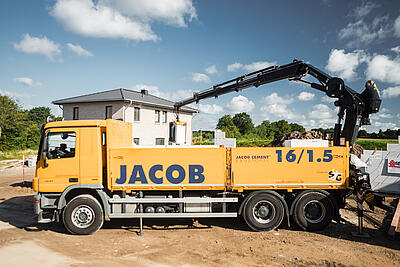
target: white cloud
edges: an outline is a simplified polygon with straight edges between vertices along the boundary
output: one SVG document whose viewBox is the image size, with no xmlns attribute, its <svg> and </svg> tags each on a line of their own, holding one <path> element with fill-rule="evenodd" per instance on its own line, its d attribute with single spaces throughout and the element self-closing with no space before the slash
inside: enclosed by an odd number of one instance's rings
<svg viewBox="0 0 400 267">
<path fill-rule="evenodd" d="M 206 130 L 211 130 L 211 131 L 215 130 L 217 124 L 217 120 L 214 116 L 200 113 L 201 114 L 196 114 L 193 118 L 192 130 L 201 130 L 199 129 Z"/>
<path fill-rule="evenodd" d="M 54 60 L 55 57 L 61 54 L 60 45 L 50 40 L 45 37 L 39 38 L 41 37 L 32 37 L 28 34 L 25 34 L 22 40 L 18 43 L 14 43 L 13 45 L 15 49 L 29 54 L 40 54 L 45 56 L 51 60 Z"/>
<path fill-rule="evenodd" d="M 400 53 L 400 46 L 396 46 L 396 47 L 391 48 L 391 51 L 398 53 Z"/>
<path fill-rule="evenodd" d="M 304 124 L 308 128 L 332 128 L 334 125 L 336 121 L 336 116 L 337 112 L 335 109 L 331 109 L 331 108 L 324 104 L 318 104 L 313 106 L 312 111 L 308 114 L 310 119 L 307 119 Z"/>
<path fill-rule="evenodd" d="M 400 37 L 400 16 L 398 17 L 397 18 L 394 23 L 394 31 L 396 36 L 399 37 Z"/>
<path fill-rule="evenodd" d="M 93 54 L 89 51 L 83 48 L 79 45 L 75 45 L 71 43 L 67 43 L 67 46 L 71 51 L 80 56 L 86 57 L 93 56 Z"/>
<path fill-rule="evenodd" d="M 275 93 L 271 93 L 269 96 L 263 97 L 263 102 L 268 105 L 277 104 L 287 105 L 293 103 L 294 101 L 295 100 L 291 97 L 287 96 L 283 98 L 278 95 L 278 94 L 274 92 Z"/>
<path fill-rule="evenodd" d="M 334 118 L 335 113 L 336 112 L 327 106 L 328 105 L 322 104 L 318 104 L 313 106 L 313 110 L 309 113 L 309 117 L 313 119 L 330 119 Z"/>
<path fill-rule="evenodd" d="M 304 116 L 295 111 L 288 108 L 287 105 L 283 104 L 269 104 L 271 105 L 266 105 L 262 106 L 260 110 L 266 113 L 265 115 L 271 115 L 275 116 L 280 119 L 293 120 L 299 120 L 304 119 Z"/>
<path fill-rule="evenodd" d="M 23 93 L 19 93 L 8 91 L 4 91 L 0 89 L 0 95 L 4 95 L 12 98 L 18 98 L 16 99 L 25 98 L 31 97 L 27 94 Z"/>
<path fill-rule="evenodd" d="M 354 11 L 354 16 L 358 19 L 359 19 L 366 16 L 367 15 L 374 9 L 378 7 L 379 7 L 379 5 L 372 2 L 362 2 L 360 6 L 356 7 Z"/>
<path fill-rule="evenodd" d="M 151 30 L 151 23 L 158 22 L 180 27 L 187 27 L 186 21 L 190 21 L 197 17 L 196 10 L 193 5 L 191 0 L 165 0 L 161 1 L 155 0 L 101 0 L 97 1 L 91 0 L 57 0 L 55 4 L 50 10 L 50 14 L 68 30 L 74 33 L 84 36 L 102 38 L 122 38 L 139 41 L 155 41 L 161 39 Z"/>
<path fill-rule="evenodd" d="M 396 57 L 395 59 L 391 59 L 385 55 L 376 55 L 369 61 L 366 73 L 367 79 L 374 79 L 385 82 L 391 83 L 400 84 L 400 57 Z"/>
<path fill-rule="evenodd" d="M 256 62 L 254 62 L 243 66 L 243 69 L 249 72 L 251 72 L 258 71 L 258 70 L 266 68 L 277 64 L 276 62 L 260 61 Z"/>
<path fill-rule="evenodd" d="M 374 126 L 378 128 L 379 129 L 384 129 L 382 130 L 391 129 L 397 128 L 397 124 L 396 124 L 392 122 L 385 122 L 375 121 L 371 124 Z"/>
<path fill-rule="evenodd" d="M 233 72 L 238 70 L 242 68 L 244 66 L 241 63 L 237 62 L 232 64 L 231 64 L 227 66 L 227 71 L 229 72 Z"/>
<path fill-rule="evenodd" d="M 390 34 L 391 30 L 390 26 L 388 22 L 389 16 L 381 16 L 379 17 L 375 17 L 370 23 L 361 18 L 353 22 L 348 23 L 344 28 L 339 31 L 339 38 L 343 40 L 348 40 L 347 45 L 350 47 L 356 47 L 362 45 L 367 45 L 374 41 L 382 39 Z"/>
<path fill-rule="evenodd" d="M 376 120 L 383 119 L 388 119 L 393 118 L 393 116 L 390 112 L 389 114 L 389 110 L 385 108 L 381 108 L 379 112 L 377 113 L 372 114 L 371 117 L 373 120 L 378 119 Z"/>
<path fill-rule="evenodd" d="M 397 118 L 400 119 L 400 112 L 398 115 L 397 113 Z"/>
<path fill-rule="evenodd" d="M 382 98 L 394 98 L 400 96 L 400 86 L 394 86 L 396 87 L 391 87 L 387 88 L 382 91 Z"/>
<path fill-rule="evenodd" d="M 206 73 L 212 75 L 210 74 L 214 74 L 217 73 L 217 69 L 215 65 L 214 65 L 207 67 L 205 70 Z"/>
<path fill-rule="evenodd" d="M 50 14 L 63 24 L 66 29 L 74 33 L 84 36 L 106 38 L 124 38 L 139 41 L 154 41 L 158 39 L 151 29 L 150 25 L 137 21 L 135 21 L 123 15 L 113 8 L 103 5 L 99 2 L 95 3 L 91 0 L 58 0 L 51 10 Z"/>
<path fill-rule="evenodd" d="M 192 76 L 192 80 L 193 82 L 197 82 L 210 83 L 211 81 L 209 77 L 205 74 L 201 73 L 193 73 Z"/>
<path fill-rule="evenodd" d="M 246 96 L 238 95 L 240 96 L 233 97 L 227 107 L 232 113 L 247 112 L 249 112 L 253 110 L 255 106 L 254 102 L 245 97 Z"/>
<path fill-rule="evenodd" d="M 199 108 L 200 112 L 207 114 L 218 114 L 222 112 L 223 110 L 224 109 L 220 106 L 216 104 L 199 104 Z"/>
<path fill-rule="evenodd" d="M 302 92 L 298 95 L 298 99 L 302 101 L 310 101 L 314 99 L 315 94 L 308 92 L 304 91 Z"/>
<path fill-rule="evenodd" d="M 263 100 L 264 105 L 259 109 L 264 112 L 266 116 L 271 115 L 276 117 L 280 119 L 295 120 L 299 120 L 304 119 L 304 115 L 299 114 L 299 112 L 297 112 L 288 108 L 287 105 L 293 103 L 295 99 L 292 97 L 288 96 L 284 97 L 280 97 L 277 93 L 271 93 L 269 96 L 263 97 L 262 102 Z"/>
<path fill-rule="evenodd" d="M 338 99 L 336 98 L 332 98 L 326 95 L 325 95 L 321 97 L 321 102 L 329 103 L 333 103 Z"/>
<path fill-rule="evenodd" d="M 191 21 L 197 17 L 196 9 L 195 9 L 191 0 L 117 0 L 100 0 L 99 2 L 107 6 L 113 7 L 124 15 L 141 20 L 141 21 L 150 22 L 154 20 L 166 23 L 166 24 L 181 27 L 187 27 L 186 20 Z"/>
<path fill-rule="evenodd" d="M 24 85 L 33 87 L 38 86 L 42 85 L 41 84 L 40 82 L 36 82 L 32 79 L 28 77 L 16 77 L 18 78 L 13 78 L 13 81 L 17 83 L 23 84 Z"/>
<path fill-rule="evenodd" d="M 362 50 L 356 50 L 352 52 L 347 53 L 343 50 L 333 49 L 330 53 L 327 66 L 326 67 L 327 70 L 339 76 L 344 79 L 352 80 L 356 78 L 356 73 L 355 71 L 357 67 L 368 59 L 367 55 Z"/>
<path fill-rule="evenodd" d="M 227 66 L 227 71 L 232 72 L 242 69 L 248 72 L 252 72 L 272 66 L 277 64 L 276 62 L 260 61 L 256 61 L 258 62 L 253 62 L 249 64 L 244 65 L 238 62 L 231 64 Z"/>
<path fill-rule="evenodd" d="M 178 90 L 171 92 L 160 91 L 158 87 L 159 86 L 151 85 L 141 84 L 137 84 L 131 87 L 133 90 L 140 91 L 143 89 L 148 90 L 149 94 L 166 99 L 172 101 L 176 101 L 188 98 L 193 96 L 193 92 L 189 90 Z"/>
</svg>

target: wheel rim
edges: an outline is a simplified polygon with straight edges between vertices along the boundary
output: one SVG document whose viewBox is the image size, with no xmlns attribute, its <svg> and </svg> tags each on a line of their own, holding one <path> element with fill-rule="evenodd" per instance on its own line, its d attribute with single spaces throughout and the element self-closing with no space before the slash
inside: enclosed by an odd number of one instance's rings
<svg viewBox="0 0 400 267">
<path fill-rule="evenodd" d="M 307 202 L 305 206 L 304 207 L 304 211 L 305 219 L 310 223 L 316 224 L 322 222 L 324 219 L 326 215 L 326 210 L 324 204 L 317 200 L 312 200 L 308 202 Z"/>
<path fill-rule="evenodd" d="M 253 208 L 253 216 L 256 221 L 260 223 L 265 224 L 270 222 L 275 218 L 276 212 L 275 206 L 270 202 L 265 200 L 263 200 L 256 203 Z"/>
<path fill-rule="evenodd" d="M 73 225 L 79 228 L 86 228 L 90 226 L 94 221 L 95 217 L 95 214 L 92 208 L 86 205 L 80 205 L 74 209 L 71 215 L 71 218 Z"/>
</svg>

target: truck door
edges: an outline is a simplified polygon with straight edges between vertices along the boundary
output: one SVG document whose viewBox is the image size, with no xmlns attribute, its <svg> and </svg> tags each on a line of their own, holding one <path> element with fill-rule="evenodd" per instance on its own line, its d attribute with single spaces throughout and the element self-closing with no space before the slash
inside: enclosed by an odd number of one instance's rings
<svg viewBox="0 0 400 267">
<path fill-rule="evenodd" d="M 45 133 L 46 135 L 44 148 L 47 149 L 45 164 L 42 158 L 40 162 L 40 168 L 38 169 L 39 185 L 40 192 L 62 192 L 64 189 L 73 184 L 79 183 L 79 143 L 77 140 L 79 133 L 79 129 L 73 129 L 69 130 L 64 128 L 65 129 L 51 129 Z"/>
</svg>

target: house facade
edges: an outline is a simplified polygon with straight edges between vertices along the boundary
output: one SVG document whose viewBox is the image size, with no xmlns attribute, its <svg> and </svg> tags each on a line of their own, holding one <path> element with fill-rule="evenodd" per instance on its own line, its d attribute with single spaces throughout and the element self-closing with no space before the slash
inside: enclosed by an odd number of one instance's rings
<svg viewBox="0 0 400 267">
<path fill-rule="evenodd" d="M 97 93 L 68 98 L 54 101 L 52 103 L 61 106 L 63 111 L 63 120 L 70 120 L 111 119 L 126 121 L 132 123 L 133 137 L 133 143 L 140 145 L 165 145 L 169 144 L 170 136 L 170 124 L 177 120 L 174 111 L 174 102 L 149 94 L 147 90 L 143 90 L 140 92 L 122 88 Z M 198 112 L 197 110 L 189 107 L 185 107 L 180 109 L 179 117 L 180 121 L 186 124 L 184 145 L 191 145 L 192 141 L 192 120 L 193 114 Z"/>
</svg>

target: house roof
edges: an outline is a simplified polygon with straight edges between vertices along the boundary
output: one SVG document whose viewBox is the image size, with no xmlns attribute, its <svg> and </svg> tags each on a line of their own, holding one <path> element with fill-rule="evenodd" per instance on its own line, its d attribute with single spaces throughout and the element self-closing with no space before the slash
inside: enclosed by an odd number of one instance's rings
<svg viewBox="0 0 400 267">
<path fill-rule="evenodd" d="M 149 94 L 142 94 L 142 92 L 127 89 L 119 88 L 121 89 L 116 89 L 95 93 L 73 97 L 57 100 L 51 102 L 56 105 L 72 104 L 81 103 L 103 102 L 120 101 L 132 101 L 133 103 L 142 104 L 150 106 L 161 107 L 170 109 L 174 109 L 175 102 Z M 198 110 L 193 108 L 188 107 L 184 107 L 179 110 L 197 114 Z"/>
</svg>

